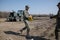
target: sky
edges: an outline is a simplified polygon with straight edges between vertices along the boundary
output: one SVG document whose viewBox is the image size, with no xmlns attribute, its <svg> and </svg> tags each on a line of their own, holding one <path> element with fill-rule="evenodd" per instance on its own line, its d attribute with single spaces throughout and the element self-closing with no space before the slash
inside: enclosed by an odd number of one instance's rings
<svg viewBox="0 0 60 40">
<path fill-rule="evenodd" d="M 60 0 L 0 0 L 0 11 L 12 11 L 13 10 L 17 12 L 19 10 L 24 10 L 25 5 L 29 5 L 30 8 L 29 11 L 30 14 L 48 14 L 52 13 L 53 14 L 57 14 L 58 9 L 56 5 L 60 2 Z"/>
</svg>

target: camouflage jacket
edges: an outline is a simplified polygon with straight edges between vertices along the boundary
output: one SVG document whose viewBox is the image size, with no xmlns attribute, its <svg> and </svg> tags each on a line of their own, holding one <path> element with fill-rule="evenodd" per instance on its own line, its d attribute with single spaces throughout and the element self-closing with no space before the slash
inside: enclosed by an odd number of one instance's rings
<svg viewBox="0 0 60 40">
<path fill-rule="evenodd" d="M 29 12 L 25 10 L 23 12 L 23 18 L 26 19 L 29 17 Z"/>
</svg>

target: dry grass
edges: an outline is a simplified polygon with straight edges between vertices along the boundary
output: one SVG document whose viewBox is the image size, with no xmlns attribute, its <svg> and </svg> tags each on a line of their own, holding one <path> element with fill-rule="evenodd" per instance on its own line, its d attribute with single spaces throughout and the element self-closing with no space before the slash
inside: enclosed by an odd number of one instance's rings
<svg viewBox="0 0 60 40">
<path fill-rule="evenodd" d="M 40 20 L 36 20 L 29 22 L 30 30 L 30 35 L 35 36 L 42 36 L 47 39 L 55 40 L 54 37 L 54 30 L 55 26 L 54 28 L 55 25 L 53 25 L 55 22 L 54 18 L 53 20 L 49 19 L 49 17 L 40 17 Z M 26 40 L 26 38 L 24 37 L 12 34 L 5 34 L 4 31 L 12 31 L 18 33 L 21 31 L 18 31 L 24 27 L 24 23 L 22 22 L 5 22 L 5 20 L 7 19 L 3 18 L 1 20 L 0 18 L 1 23 L 0 24 L 0 40 Z M 22 34 L 22 35 L 26 35 L 26 31 L 25 30 Z M 53 23 L 53 21 L 54 21 L 54 22 Z M 52 37 L 52 35 L 53 35 L 53 36 Z"/>
</svg>

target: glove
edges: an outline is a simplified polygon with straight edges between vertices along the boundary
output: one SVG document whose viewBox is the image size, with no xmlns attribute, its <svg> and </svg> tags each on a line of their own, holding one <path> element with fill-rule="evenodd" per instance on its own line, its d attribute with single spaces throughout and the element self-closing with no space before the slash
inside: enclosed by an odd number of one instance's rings
<svg viewBox="0 0 60 40">
<path fill-rule="evenodd" d="M 34 20 L 33 19 L 31 15 L 28 17 L 29 22 L 30 21 Z"/>
</svg>

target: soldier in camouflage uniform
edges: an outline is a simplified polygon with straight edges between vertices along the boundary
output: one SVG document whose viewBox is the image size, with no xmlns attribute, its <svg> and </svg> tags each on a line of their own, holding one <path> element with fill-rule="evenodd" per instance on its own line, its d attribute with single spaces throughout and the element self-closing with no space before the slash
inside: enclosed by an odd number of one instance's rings
<svg viewBox="0 0 60 40">
<path fill-rule="evenodd" d="M 29 14 L 28 9 L 29 11 L 29 6 L 27 5 L 26 4 L 25 9 L 23 12 L 23 20 L 25 24 L 25 27 L 20 30 L 22 34 L 23 29 L 24 30 L 27 29 L 27 35 L 29 35 L 30 27 L 29 29 L 28 20 Z"/>
<path fill-rule="evenodd" d="M 56 40 L 60 40 L 60 1 L 57 6 L 59 10 L 58 11 L 57 15 L 49 17 L 52 18 L 56 18 L 56 25 L 55 32 L 55 36 Z"/>
</svg>

